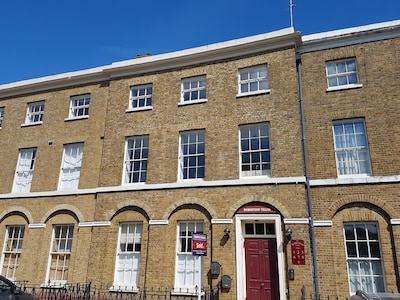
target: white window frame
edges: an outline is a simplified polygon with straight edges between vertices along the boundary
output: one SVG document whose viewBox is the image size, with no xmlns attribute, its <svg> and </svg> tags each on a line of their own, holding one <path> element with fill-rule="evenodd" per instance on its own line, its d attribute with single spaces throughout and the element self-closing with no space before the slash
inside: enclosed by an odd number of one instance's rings
<svg viewBox="0 0 400 300">
<path fill-rule="evenodd" d="M 80 175 L 82 163 L 84 148 L 84 143 L 76 143 L 74 144 L 70 144 L 64 145 L 63 157 L 62 162 L 58 189 L 61 190 L 74 189 L 78 189 L 79 185 Z"/>
<path fill-rule="evenodd" d="M 328 91 L 332 90 L 336 90 L 363 87 L 359 82 L 357 63 L 355 57 L 350 59 L 340 60 L 326 62 L 326 71 Z"/>
<path fill-rule="evenodd" d="M 58 224 L 53 226 L 52 234 L 52 238 L 50 246 L 48 265 L 46 274 L 46 278 L 45 282 L 52 286 L 63 286 L 67 283 L 68 277 L 69 267 L 71 259 L 72 243 L 73 241 L 74 225 L 70 224 L 66 224 L 58 225 Z"/>
<path fill-rule="evenodd" d="M 78 95 L 70 97 L 70 104 L 69 115 L 68 119 L 81 119 L 88 118 L 89 116 L 89 111 L 91 99 L 91 95 L 89 94 L 85 94 L 83 95 Z"/>
<path fill-rule="evenodd" d="M 207 102 L 207 80 L 205 74 L 204 76 L 200 76 L 182 79 L 181 88 L 181 98 L 180 105 L 192 104 L 197 103 L 202 103 Z"/>
<path fill-rule="evenodd" d="M 152 108 L 153 89 L 153 85 L 151 84 L 145 84 L 147 85 L 143 85 L 131 86 L 130 91 L 128 111 L 151 110 Z"/>
<path fill-rule="evenodd" d="M 343 233 L 345 242 L 346 260 L 350 293 L 353 294 L 358 290 L 363 290 L 368 293 L 379 293 L 386 292 L 386 287 L 382 253 L 378 223 L 374 222 L 344 222 Z M 348 238 L 346 228 L 348 226 L 350 232 L 351 226 L 353 231 L 351 238 Z M 365 236 L 361 236 L 358 232 L 360 228 L 364 228 Z M 369 233 L 372 226 L 376 228 L 376 233 L 372 234 Z M 379 253 L 379 257 L 375 257 L 377 250 Z M 349 257 L 349 248 L 351 250 L 351 254 Z M 375 253 L 375 256 L 370 254 Z M 375 249 L 372 248 L 374 244 Z"/>
<path fill-rule="evenodd" d="M 19 152 L 19 157 L 17 165 L 16 170 L 13 187 L 13 193 L 19 193 L 30 192 L 30 189 L 33 177 L 34 169 L 36 158 L 37 148 L 31 148 L 29 149 L 21 149 Z"/>
<path fill-rule="evenodd" d="M 143 222 L 121 222 L 119 228 L 119 234 L 114 279 L 114 289 L 133 291 L 139 291 L 138 287 L 140 271 L 140 263 L 143 232 Z"/>
<path fill-rule="evenodd" d="M 4 116 L 5 111 L 4 107 L 0 107 L 0 130 L 2 127 Z"/>
<path fill-rule="evenodd" d="M 19 265 L 19 259 L 22 252 L 23 239 L 24 239 L 25 225 L 7 225 L 1 261 L 1 274 L 6 277 L 12 281 L 16 281 L 16 273 L 18 269 Z"/>
<path fill-rule="evenodd" d="M 178 180 L 204 180 L 205 176 L 205 130 L 195 130 L 191 131 L 180 132 L 180 136 L 179 161 L 179 170 L 178 172 L 179 176 Z"/>
<path fill-rule="evenodd" d="M 332 127 L 334 142 L 335 154 L 338 177 L 364 177 L 372 175 L 372 170 L 365 121 L 364 119 L 351 119 L 347 120 L 342 120 L 334 121 Z M 352 132 L 347 132 L 344 130 L 352 128 Z M 339 144 L 345 144 L 343 146 Z M 365 171 L 361 170 L 365 168 Z"/>
<path fill-rule="evenodd" d="M 262 65 L 260 66 L 256 66 L 240 69 L 238 72 L 238 92 L 237 97 L 260 94 L 261 93 L 268 93 L 270 92 L 268 76 L 268 69 L 267 65 Z M 244 87 L 247 87 L 247 90 L 243 90 Z"/>
<path fill-rule="evenodd" d="M 260 123 L 258 124 L 249 124 L 240 126 L 239 131 L 240 175 L 242 178 L 258 176 L 265 176 L 272 177 L 271 141 L 270 134 L 270 127 L 269 123 Z"/>
<path fill-rule="evenodd" d="M 24 126 L 25 125 L 32 125 L 41 124 L 43 123 L 43 119 L 45 106 L 45 102 L 44 101 L 41 101 L 37 102 L 33 102 L 28 104 L 27 112 L 25 122 Z"/>
<path fill-rule="evenodd" d="M 175 281 L 173 293 L 178 294 L 193 294 L 201 291 L 201 290 L 204 285 L 204 260 L 203 256 L 196 256 L 192 254 L 192 233 L 203 233 L 205 225 L 203 221 L 192 220 L 188 221 L 179 221 L 177 225 L 176 266 L 175 264 Z M 184 235 L 181 235 L 181 227 L 185 231 Z M 183 239 L 186 244 L 182 243 Z M 198 287 L 199 283 L 202 287 Z"/>
<path fill-rule="evenodd" d="M 139 136 L 131 137 L 126 139 L 125 156 L 124 169 L 123 180 L 124 184 L 145 183 L 147 178 L 148 159 L 149 149 L 149 135 Z"/>
</svg>

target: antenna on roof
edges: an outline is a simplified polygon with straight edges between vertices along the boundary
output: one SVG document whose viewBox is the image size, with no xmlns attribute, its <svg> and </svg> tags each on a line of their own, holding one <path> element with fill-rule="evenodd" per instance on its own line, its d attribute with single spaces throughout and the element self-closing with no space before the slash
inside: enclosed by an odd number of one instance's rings
<svg viewBox="0 0 400 300">
<path fill-rule="evenodd" d="M 293 20 L 293 8 L 295 5 L 294 3 L 293 5 L 293 0 L 288 0 L 291 2 L 289 3 L 290 9 L 290 27 L 294 28 L 292 27 L 294 27 Z"/>
</svg>

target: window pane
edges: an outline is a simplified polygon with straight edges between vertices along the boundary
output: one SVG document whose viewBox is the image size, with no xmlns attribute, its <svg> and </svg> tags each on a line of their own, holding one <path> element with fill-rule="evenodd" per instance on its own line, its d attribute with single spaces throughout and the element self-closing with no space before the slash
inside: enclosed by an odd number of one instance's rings
<svg viewBox="0 0 400 300">
<path fill-rule="evenodd" d="M 261 80 L 259 84 L 260 90 L 264 90 L 268 89 L 268 84 L 267 80 Z"/>
<path fill-rule="evenodd" d="M 253 92 L 258 90 L 258 82 L 251 82 L 250 85 L 250 91 Z"/>
<path fill-rule="evenodd" d="M 378 240 L 378 229 L 376 225 L 374 224 L 367 224 L 366 227 L 368 231 L 368 236 L 370 240 Z"/>
<path fill-rule="evenodd" d="M 366 234 L 365 226 L 363 225 L 356 225 L 356 232 L 358 240 L 366 240 L 367 235 Z"/>
<path fill-rule="evenodd" d="M 333 63 L 328 63 L 327 66 L 327 74 L 330 75 L 335 74 L 337 73 L 336 69 L 336 65 Z"/>
<path fill-rule="evenodd" d="M 358 79 L 356 74 L 352 74 L 348 76 L 348 83 L 351 84 L 356 84 L 358 83 Z"/>
<path fill-rule="evenodd" d="M 336 77 L 332 78 L 328 78 L 328 83 L 329 87 L 331 87 L 338 86 L 338 82 Z"/>
<path fill-rule="evenodd" d="M 367 257 L 369 256 L 367 243 L 365 242 L 360 242 L 359 241 L 358 246 L 359 257 Z"/>
<path fill-rule="evenodd" d="M 370 242 L 370 256 L 375 258 L 379 258 L 381 257 L 380 250 L 379 242 Z"/>
<path fill-rule="evenodd" d="M 264 224 L 257 223 L 255 224 L 256 230 L 256 234 L 260 234 L 261 235 L 265 234 L 265 231 Z"/>
<path fill-rule="evenodd" d="M 346 67 L 345 62 L 338 62 L 336 66 L 337 67 L 337 71 L 338 73 L 342 73 L 346 72 Z"/>
<path fill-rule="evenodd" d="M 348 61 L 347 64 L 347 71 L 349 72 L 356 71 L 356 66 L 355 61 Z"/>
<path fill-rule="evenodd" d="M 357 257 L 356 244 L 355 242 L 348 242 L 346 243 L 347 251 L 347 256 L 350 257 Z"/>
<path fill-rule="evenodd" d="M 250 223 L 252 224 L 245 224 L 245 233 L 248 234 L 254 234 L 254 227 L 253 225 L 255 224 Z"/>
<path fill-rule="evenodd" d="M 346 225 L 344 226 L 345 232 L 345 236 L 347 240 L 353 240 L 355 239 L 354 230 L 352 225 Z"/>
</svg>

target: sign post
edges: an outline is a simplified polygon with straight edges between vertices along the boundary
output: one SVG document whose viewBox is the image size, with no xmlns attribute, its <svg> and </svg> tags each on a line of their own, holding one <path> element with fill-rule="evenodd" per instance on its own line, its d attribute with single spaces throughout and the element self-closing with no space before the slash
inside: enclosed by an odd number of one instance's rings
<svg viewBox="0 0 400 300">
<path fill-rule="evenodd" d="M 207 249 L 208 245 L 207 244 L 207 235 L 203 233 L 193 233 L 192 236 L 192 255 L 196 256 L 206 256 L 207 254 Z M 201 265 L 200 263 L 199 266 L 199 276 L 198 291 L 197 289 L 198 295 L 198 300 L 202 299 L 201 298 L 201 291 L 202 273 L 200 269 Z M 201 259 L 200 257 L 198 258 Z"/>
</svg>

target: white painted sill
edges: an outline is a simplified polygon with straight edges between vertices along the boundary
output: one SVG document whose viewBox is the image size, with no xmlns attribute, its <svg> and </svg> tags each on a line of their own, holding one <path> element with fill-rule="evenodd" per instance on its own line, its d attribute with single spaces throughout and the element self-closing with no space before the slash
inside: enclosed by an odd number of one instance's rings
<svg viewBox="0 0 400 300">
<path fill-rule="evenodd" d="M 326 91 L 329 92 L 343 90 L 354 89 L 363 87 L 362 86 L 362 84 L 353 84 L 351 85 L 345 85 L 332 87 L 328 87 Z"/>
</svg>

